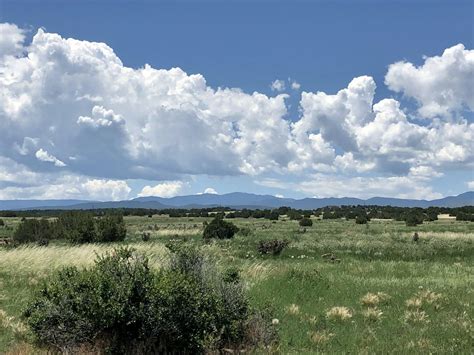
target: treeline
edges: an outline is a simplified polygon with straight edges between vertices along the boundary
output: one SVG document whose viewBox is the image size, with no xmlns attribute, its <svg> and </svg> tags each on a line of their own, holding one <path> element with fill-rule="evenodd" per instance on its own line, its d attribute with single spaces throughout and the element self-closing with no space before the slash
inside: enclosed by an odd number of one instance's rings
<svg viewBox="0 0 474 355">
<path fill-rule="evenodd" d="M 56 220 L 49 220 L 45 218 L 38 219 L 34 218 L 30 219 L 23 218 L 12 236 L 15 244 L 31 243 L 35 242 L 41 245 L 47 245 L 50 240 L 58 239 L 65 240 L 75 244 L 99 242 L 111 242 L 124 240 L 126 236 L 126 228 L 122 214 L 107 214 L 97 218 L 91 213 L 79 211 L 71 211 L 60 214 Z"/>
</svg>

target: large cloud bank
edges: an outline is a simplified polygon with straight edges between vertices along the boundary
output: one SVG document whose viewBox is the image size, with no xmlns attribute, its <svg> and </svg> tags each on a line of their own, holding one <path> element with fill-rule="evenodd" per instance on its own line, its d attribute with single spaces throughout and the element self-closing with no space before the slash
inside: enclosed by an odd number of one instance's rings
<svg viewBox="0 0 474 355">
<path fill-rule="evenodd" d="M 262 182 L 267 174 L 292 175 L 301 177 L 318 176 L 317 182 L 325 181 L 320 175 L 342 177 L 340 182 L 365 174 L 393 177 L 397 187 L 405 181 L 422 183 L 452 168 L 471 169 L 474 161 L 474 126 L 469 117 L 474 109 L 474 51 L 465 49 L 461 44 L 445 50 L 442 56 L 427 58 L 421 67 L 405 62 L 391 64 L 385 79 L 387 87 L 418 103 L 418 108 L 414 116 L 405 112 L 400 102 L 390 98 L 374 102 L 376 84 L 370 76 L 357 77 L 336 94 L 302 92 L 300 102 L 301 116 L 292 121 L 288 117 L 285 93 L 270 97 L 261 93 L 245 93 L 238 89 L 208 87 L 202 74 L 189 75 L 179 68 L 167 70 L 153 68 L 148 65 L 137 69 L 126 67 L 107 44 L 63 38 L 59 35 L 38 30 L 30 43 L 25 43 L 25 31 L 12 24 L 0 24 L 0 183 L 0 198 L 18 197 L 20 193 L 37 197 L 49 197 L 60 185 L 64 197 L 126 198 L 130 190 L 123 179 L 167 180 L 175 183 L 161 186 L 181 186 L 177 181 L 192 175 L 251 175 Z M 426 185 L 421 191 L 422 198 L 436 196 Z M 159 191 L 163 196 L 162 188 L 149 188 L 141 193 Z M 312 183 L 306 180 L 300 186 Z"/>
</svg>

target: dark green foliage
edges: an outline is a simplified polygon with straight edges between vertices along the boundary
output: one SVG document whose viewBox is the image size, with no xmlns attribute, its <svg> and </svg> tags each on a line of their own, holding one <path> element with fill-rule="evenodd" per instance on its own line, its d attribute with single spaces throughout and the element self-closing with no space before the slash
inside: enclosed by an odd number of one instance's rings
<svg viewBox="0 0 474 355">
<path fill-rule="evenodd" d="M 302 214 L 294 210 L 289 210 L 287 216 L 292 220 L 301 220 L 303 218 Z"/>
<path fill-rule="evenodd" d="M 236 283 L 240 282 L 240 274 L 238 269 L 233 267 L 225 270 L 223 277 L 223 281 L 227 282 L 228 283 Z"/>
<path fill-rule="evenodd" d="M 408 213 L 405 217 L 406 226 L 415 226 L 423 223 L 424 216 L 418 213 Z"/>
<path fill-rule="evenodd" d="M 205 227 L 203 234 L 204 239 L 228 239 L 233 238 L 234 234 L 238 232 L 239 228 L 232 223 L 224 221 L 223 219 L 216 217 Z"/>
<path fill-rule="evenodd" d="M 57 221 L 51 222 L 45 219 L 29 219 L 23 218 L 15 231 L 13 239 L 17 244 L 32 242 L 37 242 L 42 241 L 42 245 L 47 245 L 46 240 L 57 239 L 63 239 L 75 243 L 107 242 L 122 241 L 126 235 L 126 227 L 122 215 L 116 214 L 108 214 L 98 219 L 91 214 L 86 212 L 74 211 L 69 212 L 65 212 L 59 215 Z"/>
<path fill-rule="evenodd" d="M 96 241 L 101 242 L 106 242 L 123 241 L 126 236 L 126 227 L 122 215 L 118 214 L 110 214 L 112 215 L 107 215 L 101 218 L 97 221 L 97 237 Z"/>
<path fill-rule="evenodd" d="M 356 216 L 355 220 L 356 224 L 367 224 L 369 219 L 365 212 L 362 212 Z"/>
<path fill-rule="evenodd" d="M 15 231 L 13 235 L 13 239 L 15 243 L 19 244 L 33 242 L 37 242 L 41 240 L 50 239 L 53 234 L 53 229 L 52 224 L 46 219 L 22 219 L 20 223 Z"/>
<path fill-rule="evenodd" d="M 282 251 L 289 243 L 287 240 L 280 240 L 274 239 L 276 240 L 272 240 L 260 241 L 258 247 L 257 246 L 257 251 L 262 254 L 266 254 L 279 255 Z"/>
<path fill-rule="evenodd" d="M 238 234 L 243 236 L 246 237 L 252 234 L 252 230 L 248 227 L 243 227 L 239 228 Z"/>
<path fill-rule="evenodd" d="M 250 332 L 248 328 L 254 317 L 237 275 L 233 272 L 222 275 L 199 253 L 190 248 L 182 246 L 173 252 L 169 267 L 154 273 L 149 267 L 147 259 L 130 249 L 119 249 L 98 259 L 93 267 L 88 269 L 66 268 L 56 273 L 36 294 L 24 313 L 27 323 L 40 344 L 65 352 L 73 352 L 82 347 L 89 348 L 96 352 L 125 353 L 168 353 L 199 354 L 209 350 L 240 347 L 253 342 L 259 343 L 260 339 L 248 339 Z"/>
<path fill-rule="evenodd" d="M 65 212 L 58 217 L 58 233 L 60 238 L 67 239 L 74 243 L 89 243 L 93 242 L 97 240 L 94 218 L 92 214 L 85 212 Z"/>
<path fill-rule="evenodd" d="M 456 216 L 456 220 L 459 221 L 469 221 L 474 222 L 474 213 L 468 214 L 470 213 L 458 212 Z"/>
<path fill-rule="evenodd" d="M 0 227 L 6 226 L 5 225 L 5 223 L 3 219 L 0 219 Z"/>
<path fill-rule="evenodd" d="M 299 221 L 299 225 L 303 227 L 309 227 L 313 225 L 313 221 L 309 218 L 305 217 Z"/>
<path fill-rule="evenodd" d="M 145 242 L 149 241 L 151 237 L 150 233 L 146 232 L 143 232 L 142 235 L 142 240 Z"/>
</svg>

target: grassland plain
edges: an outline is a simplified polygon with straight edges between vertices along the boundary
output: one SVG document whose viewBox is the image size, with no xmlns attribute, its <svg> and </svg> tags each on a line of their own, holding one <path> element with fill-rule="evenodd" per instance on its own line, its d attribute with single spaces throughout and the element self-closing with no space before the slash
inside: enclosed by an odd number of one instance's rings
<svg viewBox="0 0 474 355">
<path fill-rule="evenodd" d="M 202 239 L 203 222 L 210 218 L 169 218 L 165 216 L 127 217 L 128 236 L 123 243 L 132 246 L 148 255 L 153 266 L 159 268 L 168 254 L 165 243 L 181 241 L 197 245 L 222 268 L 235 267 L 240 270 L 253 304 L 261 306 L 271 306 L 280 336 L 279 353 L 333 353 L 337 352 L 378 353 L 472 353 L 474 343 L 474 223 L 446 220 L 425 223 L 416 227 L 406 227 L 403 222 L 375 220 L 366 225 L 356 225 L 353 220 L 314 220 L 314 224 L 302 233 L 296 221 L 284 220 L 273 222 L 261 219 L 232 219 L 240 227 L 249 227 L 252 234 L 206 244 Z M 73 246 L 59 242 L 53 242 L 48 247 L 29 246 L 14 248 L 0 247 L 0 353 L 27 353 L 35 350 L 29 343 L 28 332 L 21 320 L 21 314 L 35 287 L 56 269 L 66 265 L 86 266 L 91 264 L 97 255 L 113 248 L 119 244 L 93 244 Z M 259 241 L 278 238 L 290 240 L 290 245 L 278 256 L 262 256 L 255 251 Z M 0 228 L 0 236 L 10 236 L 18 219 L 4 217 L 7 227 Z M 418 243 L 412 242 L 411 235 L 416 231 L 421 236 Z M 142 242 L 142 233 L 149 233 L 150 241 Z M 323 257 L 324 254 L 332 254 L 339 262 Z"/>
</svg>

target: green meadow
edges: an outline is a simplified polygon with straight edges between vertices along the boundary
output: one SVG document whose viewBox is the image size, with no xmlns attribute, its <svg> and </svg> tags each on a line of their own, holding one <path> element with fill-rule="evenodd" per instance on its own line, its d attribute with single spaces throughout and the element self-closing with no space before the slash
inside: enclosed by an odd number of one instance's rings
<svg viewBox="0 0 474 355">
<path fill-rule="evenodd" d="M 234 267 L 238 269 L 254 305 L 270 307 L 279 336 L 279 343 L 276 349 L 261 349 L 260 352 L 298 353 L 472 353 L 474 346 L 474 223 L 444 219 L 408 228 L 405 223 L 388 220 L 372 220 L 366 225 L 358 225 L 352 220 L 313 220 L 313 226 L 302 230 L 296 221 L 283 219 L 273 222 L 261 219 L 231 219 L 239 227 L 248 227 L 250 235 L 237 234 L 235 238 L 207 243 L 202 239 L 203 222 L 211 218 L 171 218 L 164 216 L 148 217 L 126 217 L 127 237 L 124 242 L 108 244 L 89 244 L 73 246 L 59 241 L 53 241 L 47 246 L 26 245 L 18 247 L 0 246 L 0 353 L 20 354 L 42 351 L 35 348 L 21 315 L 33 292 L 51 273 L 64 266 L 73 265 L 84 267 L 92 264 L 96 256 L 125 244 L 147 254 L 153 267 L 159 268 L 168 252 L 165 244 L 181 242 L 194 244 L 222 268 Z M 278 256 L 258 254 L 257 247 L 260 240 L 285 239 L 290 243 Z M 15 218 L 3 218 L 7 227 L 0 227 L 0 238 L 10 237 L 19 220 Z M 418 232 L 420 240 L 414 243 L 411 238 L 414 232 Z M 149 233 L 150 241 L 142 241 L 142 233 Z"/>
</svg>

